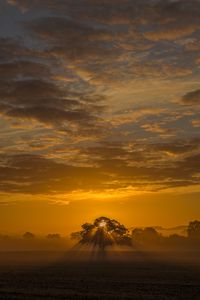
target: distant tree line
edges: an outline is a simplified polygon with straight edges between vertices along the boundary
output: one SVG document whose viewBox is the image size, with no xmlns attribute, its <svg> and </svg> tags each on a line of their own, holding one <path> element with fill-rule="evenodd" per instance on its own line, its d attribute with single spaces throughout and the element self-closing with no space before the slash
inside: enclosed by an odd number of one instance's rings
<svg viewBox="0 0 200 300">
<path fill-rule="evenodd" d="M 171 246 L 173 245 L 178 247 L 179 246 L 193 246 L 200 245 L 200 221 L 196 220 L 189 222 L 189 223 L 187 227 L 187 234 L 186 236 L 177 234 L 172 234 L 168 236 L 164 236 L 158 232 L 155 228 L 151 227 L 147 227 L 143 229 L 139 228 L 136 228 L 132 230 L 132 240 L 135 245 L 152 246 L 167 246 L 167 245 Z"/>
<path fill-rule="evenodd" d="M 165 236 L 158 232 L 154 227 L 136 228 L 129 230 L 123 225 L 118 222 L 118 221 L 110 219 L 106 217 L 101 217 L 96 219 L 93 223 L 86 223 L 82 225 L 82 230 L 71 234 L 71 238 L 75 240 L 80 244 L 85 245 L 92 245 L 101 249 L 103 249 L 108 246 L 113 246 L 113 245 L 133 247 L 162 247 L 166 248 L 172 246 L 181 248 L 194 247 L 200 247 L 200 221 L 197 220 L 189 222 L 188 227 L 187 225 L 186 235 L 172 234 L 168 236 Z M 59 233 L 50 233 L 45 236 L 45 238 L 50 241 L 57 241 L 63 239 Z M 33 240 L 38 238 L 34 233 L 27 231 L 21 236 L 25 240 Z M 0 234 L 0 240 L 8 240 L 10 236 Z"/>
<path fill-rule="evenodd" d="M 139 228 L 135 228 L 130 231 L 117 221 L 105 217 L 101 217 L 96 219 L 93 223 L 86 223 L 82 225 L 82 230 L 71 234 L 71 238 L 78 240 L 78 243 L 84 245 L 93 245 L 93 247 L 99 247 L 101 250 L 108 246 L 116 245 L 120 246 L 143 247 L 165 247 L 163 248 L 171 247 L 183 248 L 191 247 L 189 246 L 195 247 L 200 244 L 200 221 L 196 220 L 189 223 L 187 227 L 187 235 L 185 236 L 183 235 L 173 234 L 169 236 L 164 236 L 157 231 L 154 227 Z"/>
<path fill-rule="evenodd" d="M 51 234 L 47 234 L 46 237 L 48 239 L 59 239 L 61 238 L 60 234 L 56 233 L 49 233 Z M 31 232 L 26 232 L 23 234 L 23 238 L 26 239 L 32 239 L 36 237 L 35 234 L 34 234 Z"/>
</svg>

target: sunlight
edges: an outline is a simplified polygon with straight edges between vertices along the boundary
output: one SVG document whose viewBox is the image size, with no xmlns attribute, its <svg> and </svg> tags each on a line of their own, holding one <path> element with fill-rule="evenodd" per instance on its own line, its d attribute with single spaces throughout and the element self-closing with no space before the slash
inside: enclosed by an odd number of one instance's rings
<svg viewBox="0 0 200 300">
<path fill-rule="evenodd" d="M 98 226 L 101 227 L 105 227 L 107 224 L 105 220 L 102 220 L 99 224 Z"/>
</svg>

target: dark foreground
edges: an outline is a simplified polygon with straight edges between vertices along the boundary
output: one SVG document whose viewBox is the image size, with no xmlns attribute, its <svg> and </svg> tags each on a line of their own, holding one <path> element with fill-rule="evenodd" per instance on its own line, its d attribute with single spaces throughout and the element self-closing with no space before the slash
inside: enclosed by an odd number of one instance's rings
<svg viewBox="0 0 200 300">
<path fill-rule="evenodd" d="M 75 259 L 71 256 L 57 253 L 2 253 L 0 256 L 0 299 L 8 300 L 17 299 L 21 300 L 46 299 L 100 299 L 104 300 L 111 299 L 152 300 L 200 300 L 200 266 L 198 261 L 188 260 L 160 259 L 155 255 L 139 254 L 131 255 L 131 259 L 127 259 L 130 254 L 125 255 L 126 259 L 116 260 L 110 260 L 106 258 L 101 258 L 100 260 L 84 261 L 81 259 Z"/>
</svg>

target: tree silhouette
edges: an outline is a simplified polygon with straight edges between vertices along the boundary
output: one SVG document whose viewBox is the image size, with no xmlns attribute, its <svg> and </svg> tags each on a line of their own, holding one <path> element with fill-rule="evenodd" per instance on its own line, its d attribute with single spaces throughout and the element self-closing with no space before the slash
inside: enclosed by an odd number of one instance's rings
<svg viewBox="0 0 200 300">
<path fill-rule="evenodd" d="M 26 232 L 23 234 L 23 238 L 28 239 L 34 238 L 36 236 L 32 233 L 30 232 Z"/>
<path fill-rule="evenodd" d="M 80 241 L 79 242 L 80 244 L 93 245 L 94 247 L 98 247 L 99 249 L 104 250 L 106 246 L 119 245 L 124 245 L 131 246 L 131 242 L 132 242 L 131 238 L 128 233 L 128 229 L 117 221 L 106 217 L 100 217 L 95 220 L 92 224 L 90 223 L 86 223 L 82 225 L 82 231 L 75 233 L 71 234 L 72 238 L 76 237 L 80 237 Z"/>
<path fill-rule="evenodd" d="M 144 244 L 142 243 L 149 244 L 154 243 L 159 241 L 160 237 L 159 233 L 154 229 L 156 228 L 151 227 L 147 227 L 143 229 L 141 228 L 135 228 L 132 232 L 132 236 L 133 240 L 139 243 Z"/>
<path fill-rule="evenodd" d="M 194 239 L 200 239 L 200 221 L 194 220 L 196 221 L 191 221 L 188 226 L 187 233 L 188 233 L 188 237 Z"/>
</svg>

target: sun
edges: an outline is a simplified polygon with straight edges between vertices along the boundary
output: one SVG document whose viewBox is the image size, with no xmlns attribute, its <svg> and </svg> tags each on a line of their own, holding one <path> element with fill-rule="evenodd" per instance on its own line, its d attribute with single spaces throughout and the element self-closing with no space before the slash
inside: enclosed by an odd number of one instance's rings
<svg viewBox="0 0 200 300">
<path fill-rule="evenodd" d="M 105 222 L 107 221 L 103 220 L 98 224 L 98 226 L 103 228 L 104 227 L 108 224 Z"/>
</svg>

